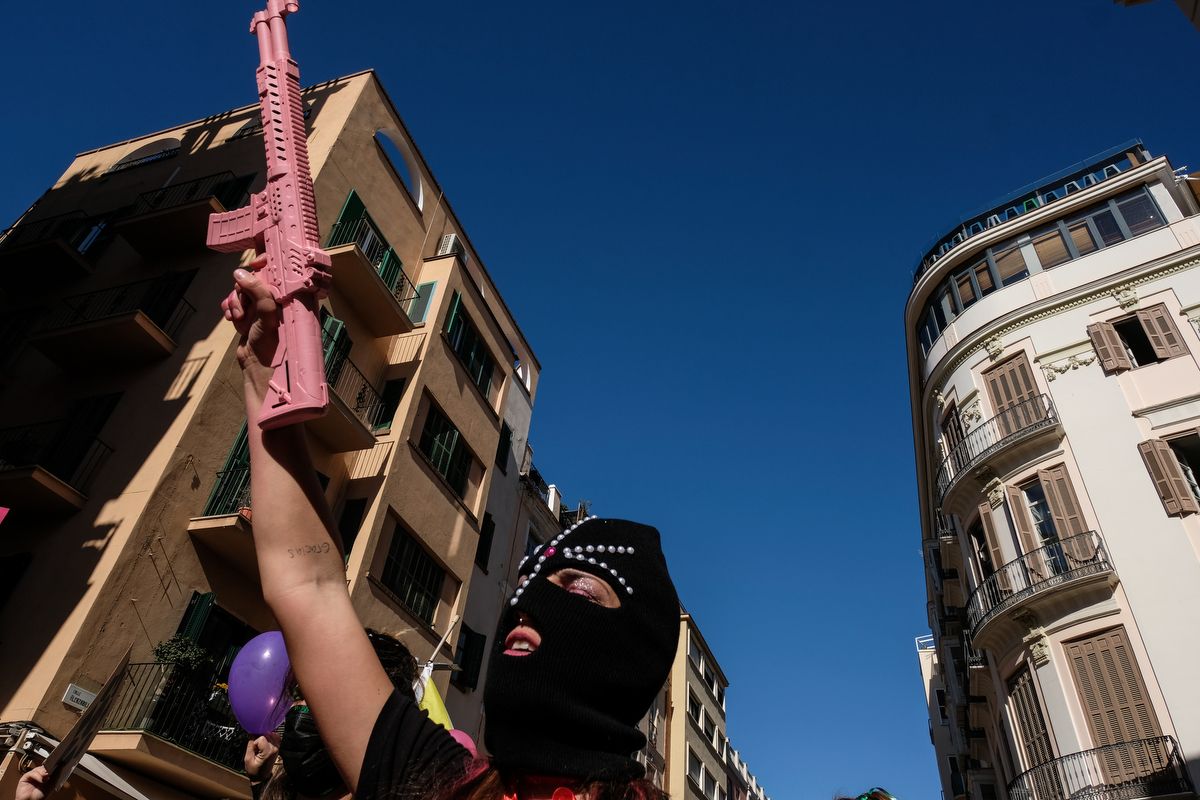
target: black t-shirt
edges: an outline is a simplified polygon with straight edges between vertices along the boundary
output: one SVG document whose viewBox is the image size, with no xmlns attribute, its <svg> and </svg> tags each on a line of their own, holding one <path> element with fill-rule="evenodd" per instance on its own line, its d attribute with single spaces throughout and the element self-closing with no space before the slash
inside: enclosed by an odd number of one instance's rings
<svg viewBox="0 0 1200 800">
<path fill-rule="evenodd" d="M 391 800 L 395 798 L 428 797 L 431 791 L 443 791 L 453 786 L 462 776 L 470 755 L 442 726 L 434 722 L 410 699 L 394 691 L 386 702 L 373 728 L 360 773 L 355 800 Z"/>
</svg>

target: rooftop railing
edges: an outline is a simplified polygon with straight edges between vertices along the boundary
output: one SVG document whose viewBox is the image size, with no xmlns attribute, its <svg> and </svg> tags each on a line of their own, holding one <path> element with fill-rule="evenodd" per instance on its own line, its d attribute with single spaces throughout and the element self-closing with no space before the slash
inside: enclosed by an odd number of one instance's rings
<svg viewBox="0 0 1200 800">
<path fill-rule="evenodd" d="M 1088 800 L 1132 800 L 1192 792 L 1192 788 L 1176 741 L 1170 735 L 1113 744 L 1057 758 L 1027 770 L 1008 784 L 1009 800 L 1066 800 L 1071 797 Z"/>
<path fill-rule="evenodd" d="M 1002 611 L 1029 597 L 1079 578 L 1112 571 L 1103 540 L 1097 532 L 1090 531 L 1047 544 L 1004 565 L 979 585 L 967 602 L 967 620 L 972 636 L 988 621 Z"/>
<path fill-rule="evenodd" d="M 205 673 L 191 673 L 176 665 L 161 663 L 134 663 L 128 665 L 119 679 L 121 683 L 117 696 L 102 725 L 105 731 L 141 731 L 152 734 L 237 772 L 242 770 L 246 736 L 233 714 L 226 693 Z"/>
<path fill-rule="evenodd" d="M 194 312 L 194 307 L 183 298 L 187 285 L 179 279 L 180 273 L 173 273 L 166 276 L 126 284 L 64 298 L 61 305 L 41 321 L 37 330 L 45 331 L 112 318 L 141 311 L 167 335 L 173 337 Z"/>
<path fill-rule="evenodd" d="M 1039 395 L 1019 402 L 982 423 L 967 434 L 950 451 L 943 460 L 936 475 L 936 484 L 939 500 L 944 497 L 957 478 L 1003 447 L 1027 437 L 1036 431 L 1056 425 L 1058 421 L 1054 405 L 1048 395 Z"/>
<path fill-rule="evenodd" d="M 382 281 L 398 302 L 406 302 L 417 296 L 416 287 L 404 271 L 402 262 L 369 215 L 365 212 L 358 218 L 338 221 L 333 225 L 326 246 L 331 247 L 354 243 L 376 269 Z"/>
<path fill-rule="evenodd" d="M 0 429 L 0 473 L 16 469 L 39 466 L 81 493 L 85 493 L 95 475 L 113 449 L 93 435 L 77 430 L 68 419 L 51 422 Z"/>
<path fill-rule="evenodd" d="M 225 208 L 237 208 L 244 204 L 248 185 L 246 179 L 236 177 L 232 172 L 226 171 L 143 193 L 138 197 L 131 212 L 131 217 L 181 206 L 212 197 L 216 198 Z"/>
</svg>

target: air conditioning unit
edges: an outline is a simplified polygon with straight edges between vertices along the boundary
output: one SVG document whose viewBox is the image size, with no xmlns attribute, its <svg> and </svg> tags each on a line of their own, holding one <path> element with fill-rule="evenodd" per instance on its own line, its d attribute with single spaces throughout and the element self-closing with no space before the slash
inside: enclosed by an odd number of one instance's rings
<svg viewBox="0 0 1200 800">
<path fill-rule="evenodd" d="M 450 255 L 453 254 L 459 256 L 465 264 L 468 260 L 467 254 L 461 240 L 457 234 L 447 234 L 442 236 L 437 251 L 438 256 Z"/>
</svg>

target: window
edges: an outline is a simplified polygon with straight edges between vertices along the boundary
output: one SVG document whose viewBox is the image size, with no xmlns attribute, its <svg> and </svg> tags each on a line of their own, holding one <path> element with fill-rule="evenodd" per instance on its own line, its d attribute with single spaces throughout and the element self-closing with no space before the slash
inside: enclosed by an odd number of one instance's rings
<svg viewBox="0 0 1200 800">
<path fill-rule="evenodd" d="M 463 307 L 461 294 L 455 291 L 444 331 L 447 342 L 462 364 L 473 382 L 485 398 L 489 398 L 493 377 L 497 368 L 496 363 L 485 341 Z"/>
<path fill-rule="evenodd" d="M 1032 676 L 1028 668 L 1024 668 L 1009 681 L 1009 697 L 1025 757 L 1025 767 L 1028 769 L 1051 760 L 1054 756 L 1049 736 L 1034 685 Z M 1061 796 L 1056 793 L 1048 796 Z"/>
<path fill-rule="evenodd" d="M 703 772 L 704 776 L 704 780 L 702 788 L 705 796 L 711 800 L 715 800 L 717 786 L 715 777 L 705 768 Z"/>
<path fill-rule="evenodd" d="M 1032 582 L 1037 582 L 1065 572 L 1094 557 L 1091 539 L 1087 532 L 1079 503 L 1072 486 L 1065 465 L 1061 465 L 1038 471 L 1036 480 L 1017 487 L 1006 487 L 1010 515 L 1020 543 L 1024 572 Z"/>
<path fill-rule="evenodd" d="M 450 682 L 463 691 L 471 691 L 477 687 L 483 657 L 486 647 L 487 636 L 474 631 L 466 625 L 462 624 L 453 661 L 461 668 L 451 674 Z"/>
<path fill-rule="evenodd" d="M 485 512 L 480 531 L 474 562 L 478 567 L 486 573 L 488 568 L 495 527 L 495 521 L 490 513 Z"/>
<path fill-rule="evenodd" d="M 408 303 L 404 311 L 413 325 L 424 324 L 436 287 L 437 283 L 435 281 L 417 284 L 414 295 Z"/>
<path fill-rule="evenodd" d="M 1007 286 L 1028 277 L 1028 270 L 1019 246 L 1011 243 L 1007 248 L 996 253 L 994 257 L 1001 286 Z"/>
<path fill-rule="evenodd" d="M 400 402 L 403 397 L 407 381 L 404 377 L 392 380 L 386 381 L 381 394 L 381 407 L 374 425 L 375 432 L 391 428 Z"/>
<path fill-rule="evenodd" d="M 444 573 L 434 560 L 429 556 L 415 538 L 396 522 L 392 539 L 387 553 L 381 582 L 412 615 L 431 626 L 444 578 Z"/>
<path fill-rule="evenodd" d="M 943 725 L 948 723 L 948 719 L 946 707 L 946 694 L 944 689 L 936 689 L 935 694 L 936 704 L 938 708 L 940 721 Z"/>
<path fill-rule="evenodd" d="M 1193 433 L 1185 436 L 1176 437 L 1169 440 L 1155 439 L 1140 443 L 1138 447 L 1156 490 L 1168 515 L 1179 516 L 1200 512 L 1200 488 L 1197 484 L 1197 476 L 1200 472 L 1200 435 Z"/>
<path fill-rule="evenodd" d="M 459 431 L 432 402 L 430 402 L 420 440 L 419 449 L 427 458 L 432 466 L 448 483 L 457 496 L 462 499 L 465 495 L 470 468 L 473 457 L 463 441 Z"/>
<path fill-rule="evenodd" d="M 1032 243 L 1042 269 L 1048 269 L 1070 260 L 1072 256 L 1060 230 L 1056 227 L 1033 236 Z"/>
<path fill-rule="evenodd" d="M 323 355 L 325 367 L 325 378 L 328 384 L 335 384 L 340 375 L 352 346 L 352 342 L 342 320 L 338 319 L 328 312 L 325 308 L 321 308 L 320 315 L 322 330 Z"/>
<path fill-rule="evenodd" d="M 706 713 L 702 723 L 702 730 L 707 740 L 715 746 L 715 741 L 716 731 L 714 721 L 710 715 Z"/>
<path fill-rule="evenodd" d="M 1132 235 L 1136 236 L 1163 226 L 1164 222 L 1149 194 L 1143 191 L 1121 200 L 1117 200 L 1116 204 L 1121 216 Z"/>
<path fill-rule="evenodd" d="M 525 551 L 524 555 L 528 557 L 532 556 L 534 552 L 542 543 L 537 536 L 534 528 L 532 525 L 528 528 L 526 542 Z"/>
<path fill-rule="evenodd" d="M 513 432 L 505 420 L 502 425 L 494 463 L 500 469 L 502 473 L 507 474 L 507 466 L 511 449 Z"/>
<path fill-rule="evenodd" d="M 688 776 L 695 782 L 697 786 L 700 786 L 702 778 L 702 767 L 701 762 L 697 755 L 689 747 L 688 752 L 687 764 Z"/>
<path fill-rule="evenodd" d="M 689 691 L 688 700 L 688 715 L 698 724 L 700 724 L 703 716 L 703 711 L 699 700 Z"/>
<path fill-rule="evenodd" d="M 1186 354 L 1187 350 L 1165 304 L 1158 304 L 1114 320 L 1094 323 L 1087 327 L 1087 333 L 1092 342 L 1105 374 L 1111 374 L 1155 363 Z"/>
<path fill-rule="evenodd" d="M 368 498 L 351 498 L 345 500 L 338 522 L 338 529 L 341 537 L 345 561 L 348 563 L 351 552 L 363 521 L 368 504 Z"/>
</svg>

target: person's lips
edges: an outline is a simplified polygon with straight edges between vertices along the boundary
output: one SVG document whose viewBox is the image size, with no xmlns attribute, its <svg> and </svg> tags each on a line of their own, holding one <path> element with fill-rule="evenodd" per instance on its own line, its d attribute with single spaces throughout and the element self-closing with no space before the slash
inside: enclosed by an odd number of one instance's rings
<svg viewBox="0 0 1200 800">
<path fill-rule="evenodd" d="M 528 625 L 522 624 L 512 630 L 505 639 L 503 654 L 513 656 L 527 656 L 535 652 L 540 644 L 540 635 Z"/>
</svg>

